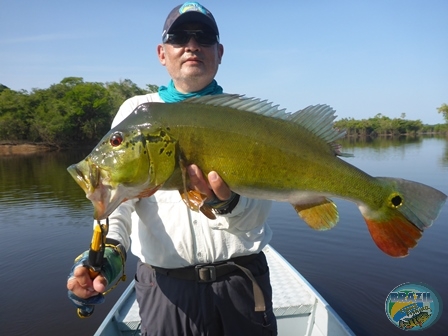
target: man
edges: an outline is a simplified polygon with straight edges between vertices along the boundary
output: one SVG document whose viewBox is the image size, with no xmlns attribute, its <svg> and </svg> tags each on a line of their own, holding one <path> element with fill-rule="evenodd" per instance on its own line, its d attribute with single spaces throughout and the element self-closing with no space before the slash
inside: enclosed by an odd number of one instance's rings
<svg viewBox="0 0 448 336">
<path fill-rule="evenodd" d="M 272 232 L 265 222 L 271 206 L 271 201 L 249 199 L 233 193 L 216 172 L 210 172 L 206 179 L 197 165 L 190 165 L 188 169 L 190 187 L 207 196 L 206 203 L 213 208 L 217 218 L 213 221 L 200 213 L 189 211 L 177 191 L 160 191 L 148 198 L 130 200 L 120 205 L 110 216 L 108 242 L 124 250 L 131 248 L 132 253 L 139 257 L 136 275 L 136 289 L 140 310 L 142 335 L 277 335 L 276 322 L 272 309 L 272 295 L 266 258 L 261 251 L 271 239 Z M 112 127 L 118 124 L 140 104 L 148 102 L 177 102 L 189 97 L 223 93 L 222 89 L 214 79 L 223 55 L 223 46 L 219 42 L 219 32 L 213 15 L 201 5 L 195 2 L 188 2 L 173 9 L 167 17 L 163 30 L 162 43 L 156 47 L 160 63 L 165 66 L 172 79 L 167 87 L 161 87 L 158 93 L 134 97 L 126 101 L 120 108 L 113 122 Z M 67 284 L 69 295 L 77 305 L 92 304 L 120 272 L 123 266 L 119 253 L 112 253 L 110 248 L 106 253 L 106 261 L 102 274 L 92 280 L 82 262 L 87 257 L 86 253 L 74 265 Z"/>
</svg>

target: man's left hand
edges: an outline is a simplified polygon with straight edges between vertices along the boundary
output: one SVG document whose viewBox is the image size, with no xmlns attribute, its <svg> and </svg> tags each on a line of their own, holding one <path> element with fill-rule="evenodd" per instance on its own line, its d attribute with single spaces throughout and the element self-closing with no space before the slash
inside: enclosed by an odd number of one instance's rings
<svg viewBox="0 0 448 336">
<path fill-rule="evenodd" d="M 216 196 L 220 201 L 225 201 L 231 198 L 232 192 L 227 185 L 218 174 L 214 171 L 209 172 L 207 177 L 208 181 L 205 178 L 202 172 L 198 166 L 194 164 L 187 167 L 187 168 L 190 179 L 190 187 L 193 189 L 198 191 L 203 194 L 207 195 L 207 201 L 214 200 Z"/>
</svg>

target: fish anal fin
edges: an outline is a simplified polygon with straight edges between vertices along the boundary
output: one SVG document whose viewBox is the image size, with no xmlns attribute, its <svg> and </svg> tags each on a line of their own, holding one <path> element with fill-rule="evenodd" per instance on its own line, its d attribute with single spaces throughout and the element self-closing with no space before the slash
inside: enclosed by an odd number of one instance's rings
<svg viewBox="0 0 448 336">
<path fill-rule="evenodd" d="M 309 200 L 305 203 L 301 203 L 293 204 L 294 208 L 298 214 L 307 224 L 309 226 L 315 230 L 323 231 L 328 230 L 332 228 L 338 223 L 339 217 L 337 207 L 335 203 L 325 197 L 320 197 Z"/>
<path fill-rule="evenodd" d="M 404 257 L 408 255 L 410 249 L 416 246 L 418 240 L 422 237 L 422 232 L 418 228 L 405 218 L 402 214 L 397 211 L 393 216 L 386 221 L 378 221 L 364 217 L 369 231 L 376 245 L 385 253 L 393 257 Z"/>
<path fill-rule="evenodd" d="M 210 219 L 216 219 L 216 217 L 212 210 L 212 208 L 204 204 L 204 202 L 207 196 L 206 195 L 194 190 L 189 190 L 185 192 L 180 192 L 181 197 L 184 202 L 189 208 L 190 209 L 197 212 L 201 211 L 204 215 Z"/>
</svg>

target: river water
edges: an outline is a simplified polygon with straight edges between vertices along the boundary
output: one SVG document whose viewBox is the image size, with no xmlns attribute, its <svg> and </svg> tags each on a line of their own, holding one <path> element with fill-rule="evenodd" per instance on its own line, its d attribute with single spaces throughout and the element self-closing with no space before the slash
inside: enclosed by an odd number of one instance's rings
<svg viewBox="0 0 448 336">
<path fill-rule="evenodd" d="M 89 247 L 92 231 L 92 208 L 83 193 L 66 171 L 67 166 L 78 161 L 88 154 L 88 149 L 68 152 L 47 153 L 28 156 L 0 157 L 0 335 L 92 335 L 129 281 L 108 295 L 105 303 L 99 307 L 91 318 L 82 320 L 77 317 L 74 308 L 66 297 L 66 277 L 75 257 Z M 404 282 L 423 282 L 434 288 L 448 305 L 448 205 L 444 206 L 438 220 L 424 234 L 417 247 L 405 258 L 394 259 L 384 254 L 374 245 L 359 211 L 353 203 L 336 200 L 340 214 L 340 223 L 331 231 L 317 232 L 310 229 L 300 220 L 289 204 L 275 203 L 269 219 L 274 235 L 271 244 L 314 286 L 354 331 L 357 335 L 401 335 L 405 333 L 391 324 L 385 313 L 385 300 L 390 291 Z M 352 153 L 356 156 L 345 160 L 374 176 L 401 177 L 430 185 L 448 194 L 448 140 L 444 138 L 402 138 L 393 140 L 378 139 L 366 142 L 343 140 L 344 152 Z M 446 308 L 439 321 L 429 329 L 419 332 L 419 335 L 448 335 L 448 312 Z M 130 256 L 127 263 L 128 278 L 132 278 L 136 257 Z"/>
</svg>

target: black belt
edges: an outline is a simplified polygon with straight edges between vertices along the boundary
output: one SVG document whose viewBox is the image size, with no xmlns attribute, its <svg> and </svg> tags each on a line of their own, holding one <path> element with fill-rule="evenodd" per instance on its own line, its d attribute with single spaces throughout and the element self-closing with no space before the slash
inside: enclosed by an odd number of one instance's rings
<svg viewBox="0 0 448 336">
<path fill-rule="evenodd" d="M 157 272 L 164 275 L 180 279 L 201 282 L 211 282 L 216 281 L 216 279 L 239 269 L 239 266 L 243 266 L 249 263 L 256 258 L 259 254 L 252 254 L 252 255 L 237 257 L 225 261 L 206 264 L 201 264 L 182 268 L 168 269 L 154 266 L 150 266 Z"/>
<path fill-rule="evenodd" d="M 184 280 L 196 281 L 202 283 L 214 282 L 219 278 L 225 275 L 238 270 L 243 271 L 253 284 L 253 288 L 255 304 L 255 311 L 265 311 L 265 303 L 264 296 L 252 273 L 251 273 L 249 269 L 242 267 L 258 257 L 261 252 L 259 253 L 246 256 L 236 257 L 225 261 L 213 263 L 196 265 L 182 268 L 169 269 L 148 265 L 158 273 L 168 276 Z"/>
</svg>

